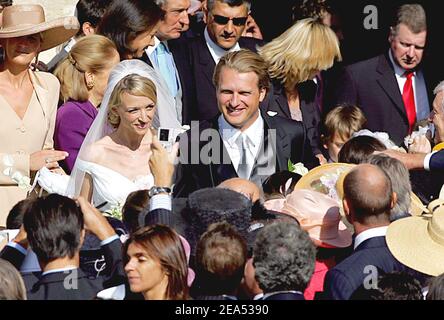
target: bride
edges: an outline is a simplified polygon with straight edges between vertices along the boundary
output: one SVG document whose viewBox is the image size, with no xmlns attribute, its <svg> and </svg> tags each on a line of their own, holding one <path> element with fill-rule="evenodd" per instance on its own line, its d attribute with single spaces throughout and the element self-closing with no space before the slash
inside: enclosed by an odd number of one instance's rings
<svg viewBox="0 0 444 320">
<path fill-rule="evenodd" d="M 138 60 L 125 60 L 118 64 L 111 73 L 101 108 L 83 143 L 64 194 L 70 197 L 76 197 L 81 195 L 92 201 L 95 206 L 100 206 L 101 210 L 112 214 L 117 208 L 117 216 L 129 193 L 138 190 L 151 188 L 154 184 L 154 179 L 150 171 L 149 162 L 151 151 L 152 135 L 151 128 L 159 125 L 158 114 L 155 109 L 160 105 L 165 108 L 173 104 L 172 98 L 168 95 L 167 91 L 159 80 L 154 70 L 145 63 Z"/>
</svg>

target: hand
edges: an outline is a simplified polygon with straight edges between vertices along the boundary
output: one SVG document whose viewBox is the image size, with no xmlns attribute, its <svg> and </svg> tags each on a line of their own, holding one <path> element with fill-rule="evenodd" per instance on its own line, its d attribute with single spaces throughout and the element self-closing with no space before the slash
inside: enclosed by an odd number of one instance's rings
<svg viewBox="0 0 444 320">
<path fill-rule="evenodd" d="M 381 152 L 375 151 L 374 154 L 385 154 L 400 161 L 406 166 L 408 170 L 420 169 L 424 169 L 424 159 L 426 155 L 425 153 L 419 153 L 411 154 L 398 151 L 392 150 L 389 149 Z"/>
<path fill-rule="evenodd" d="M 320 165 L 328 164 L 327 163 L 328 161 L 327 160 L 322 154 L 318 154 L 315 156 L 319 161 Z"/>
<path fill-rule="evenodd" d="M 432 148 L 430 143 L 426 136 L 419 136 L 415 138 L 414 137 L 413 143 L 409 145 L 408 152 L 409 153 L 430 153 Z"/>
<path fill-rule="evenodd" d="M 174 165 L 175 161 L 177 157 L 179 147 L 179 143 L 177 141 L 173 146 L 171 152 L 168 152 L 161 144 L 158 139 L 156 135 L 153 135 L 153 138 L 151 146 L 151 155 L 149 161 L 151 171 L 154 177 L 154 181 L 156 186 L 163 187 L 171 187 L 173 183 Z"/>
<path fill-rule="evenodd" d="M 65 151 L 51 150 L 43 150 L 32 153 L 30 156 L 30 171 L 37 171 L 46 166 L 49 169 L 53 169 L 59 167 L 58 161 L 64 160 L 69 154 Z"/>
<path fill-rule="evenodd" d="M 81 196 L 76 199 L 76 200 L 83 214 L 84 219 L 85 229 L 91 232 L 97 236 L 102 241 L 116 234 L 114 230 L 108 222 L 107 220 L 98 209 L 97 209 L 87 200 Z"/>
<path fill-rule="evenodd" d="M 255 38 L 261 40 L 263 40 L 263 36 L 259 27 L 252 16 L 250 15 L 249 14 L 246 24 L 246 28 L 245 28 L 243 33 L 242 36 L 246 37 L 250 37 Z"/>
<path fill-rule="evenodd" d="M 48 72 L 48 68 L 46 64 L 44 62 L 40 61 L 36 62 L 38 63 L 31 63 L 30 67 L 35 70 L 44 71 L 44 72 Z"/>
</svg>

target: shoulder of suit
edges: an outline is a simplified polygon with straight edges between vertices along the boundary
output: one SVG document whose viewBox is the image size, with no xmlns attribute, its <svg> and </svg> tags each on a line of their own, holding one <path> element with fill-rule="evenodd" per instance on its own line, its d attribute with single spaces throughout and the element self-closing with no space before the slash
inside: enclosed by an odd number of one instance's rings
<svg viewBox="0 0 444 320">
<path fill-rule="evenodd" d="M 238 42 L 241 47 L 244 46 L 253 45 L 251 46 L 257 45 L 261 46 L 261 45 L 265 44 L 264 40 L 260 40 L 252 37 L 241 37 Z"/>
<path fill-rule="evenodd" d="M 379 62 L 379 60 L 385 55 L 379 55 L 368 59 L 356 62 L 347 66 L 346 69 L 352 71 L 366 70 L 371 69 L 375 69 Z"/>
</svg>

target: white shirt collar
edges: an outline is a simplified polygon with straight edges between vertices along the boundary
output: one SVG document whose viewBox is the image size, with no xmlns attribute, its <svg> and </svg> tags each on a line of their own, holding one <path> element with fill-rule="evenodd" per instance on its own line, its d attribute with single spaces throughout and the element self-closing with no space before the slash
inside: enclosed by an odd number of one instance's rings
<svg viewBox="0 0 444 320">
<path fill-rule="evenodd" d="M 207 46 L 214 61 L 217 64 L 222 57 L 229 52 L 239 51 L 240 49 L 239 43 L 237 41 L 236 43 L 233 47 L 228 50 L 226 50 L 217 45 L 210 37 L 207 28 L 205 28 L 204 32 L 204 36 Z"/>
<path fill-rule="evenodd" d="M 367 240 L 371 238 L 377 237 L 384 236 L 386 235 L 388 226 L 384 226 L 384 227 L 371 228 L 362 232 L 356 236 L 354 244 L 354 250 L 362 243 Z"/>
<path fill-rule="evenodd" d="M 404 77 L 406 70 L 402 68 L 395 62 L 391 49 L 389 49 L 389 58 L 394 68 L 395 74 L 400 77 Z M 413 72 L 413 75 L 416 76 L 416 72 L 417 71 Z"/>
<path fill-rule="evenodd" d="M 148 46 L 145 50 L 146 54 L 147 54 L 149 58 L 159 45 L 161 41 L 155 36 L 154 39 L 154 45 L 152 46 Z M 168 48 L 168 45 L 166 40 L 164 43 L 167 48 Z"/>
<path fill-rule="evenodd" d="M 52 269 L 44 272 L 40 275 L 42 276 L 53 273 L 64 272 L 74 270 L 79 268 L 75 266 L 67 266 L 67 267 L 56 269 Z"/>
<path fill-rule="evenodd" d="M 227 141 L 230 146 L 237 149 L 236 141 L 242 132 L 238 129 L 231 126 L 221 114 L 218 119 L 219 129 L 220 135 L 221 133 L 222 140 Z M 264 128 L 264 121 L 259 110 L 259 116 L 251 126 L 242 133 L 247 136 L 249 141 L 252 145 L 253 148 L 257 148 L 260 144 L 262 139 Z"/>
</svg>

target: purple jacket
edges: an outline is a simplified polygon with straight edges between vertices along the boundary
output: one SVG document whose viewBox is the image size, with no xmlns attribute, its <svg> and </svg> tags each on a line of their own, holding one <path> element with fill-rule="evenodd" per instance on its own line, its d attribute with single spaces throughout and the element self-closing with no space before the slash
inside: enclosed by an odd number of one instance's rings
<svg viewBox="0 0 444 320">
<path fill-rule="evenodd" d="M 65 171 L 69 174 L 73 167 L 79 151 L 85 137 L 89 129 L 98 113 L 98 111 L 89 101 L 81 102 L 70 100 L 59 108 L 57 112 L 56 123 L 54 138 L 55 149 L 65 151 L 69 153 L 69 156 L 63 161 L 60 164 Z"/>
</svg>

